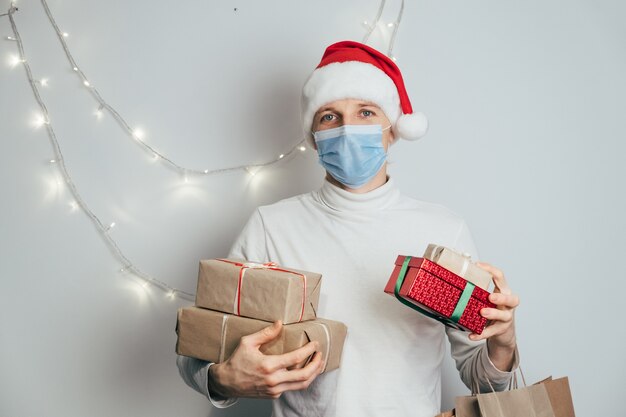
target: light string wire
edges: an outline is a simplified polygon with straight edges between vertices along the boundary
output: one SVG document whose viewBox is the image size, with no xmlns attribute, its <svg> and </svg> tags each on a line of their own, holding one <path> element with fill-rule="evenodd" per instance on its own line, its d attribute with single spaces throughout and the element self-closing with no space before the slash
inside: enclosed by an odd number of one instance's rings
<svg viewBox="0 0 626 417">
<path fill-rule="evenodd" d="M 276 158 L 262 163 L 241 165 L 210 170 L 206 169 L 189 168 L 181 165 L 175 162 L 170 158 L 147 143 L 141 138 L 137 131 L 133 129 L 120 113 L 102 97 L 98 90 L 90 83 L 86 75 L 78 65 L 69 48 L 65 39 L 66 35 L 60 29 L 48 5 L 46 0 L 41 0 L 42 5 L 49 20 L 57 35 L 58 39 L 71 66 L 81 79 L 83 83 L 89 90 L 99 105 L 98 111 L 107 110 L 127 133 L 132 138 L 146 151 L 152 156 L 163 161 L 182 174 L 186 176 L 187 174 L 208 175 L 220 174 L 233 171 L 244 170 L 251 173 L 250 169 L 255 168 L 263 168 L 277 163 L 287 157 L 291 155 L 297 150 L 304 151 L 306 139 L 301 139 L 298 143 L 291 147 L 289 151 L 282 153 Z"/>
<path fill-rule="evenodd" d="M 189 300 L 194 300 L 194 294 L 175 288 L 143 271 L 131 262 L 129 258 L 124 254 L 115 240 L 110 236 L 109 231 L 114 225 L 105 226 L 99 218 L 90 208 L 82 197 L 68 171 L 61 148 L 52 125 L 49 119 L 49 112 L 40 94 L 37 84 L 44 85 L 43 80 L 37 80 L 33 77 L 30 65 L 25 58 L 23 43 L 13 16 L 18 9 L 12 1 L 9 11 L 0 15 L 9 17 L 14 36 L 6 39 L 16 41 L 20 55 L 19 60 L 24 66 L 30 86 L 43 114 L 42 124 L 46 124 L 46 129 L 54 149 L 56 159 L 50 161 L 57 162 L 63 177 L 78 205 L 92 221 L 110 249 L 123 266 L 119 272 L 128 272 L 145 281 L 144 285 L 151 284 L 167 292 L 172 298 L 176 296 Z M 307 139 L 302 139 L 285 154 L 281 154 L 278 158 L 264 163 L 238 166 L 211 170 L 202 170 L 183 167 L 164 155 L 142 140 L 115 108 L 105 101 L 96 89 L 89 82 L 83 71 L 79 68 L 64 38 L 68 35 L 60 30 L 45 0 L 41 0 L 42 5 L 73 69 L 81 78 L 85 86 L 89 88 L 95 98 L 100 104 L 99 111 L 105 108 L 109 111 L 123 128 L 145 149 L 153 154 L 184 174 L 191 173 L 209 175 L 239 170 L 245 170 L 251 173 L 250 168 L 259 168 L 274 164 L 293 153 L 297 149 L 304 151 L 304 144 Z M 398 17 L 393 25 L 394 29 L 387 54 L 390 55 L 403 12 L 404 6 L 403 0 Z M 365 43 L 380 19 L 386 0 L 382 0 L 376 18 L 376 22 L 370 27 L 364 39 Z"/>
<path fill-rule="evenodd" d="M 389 56 L 393 59 L 395 60 L 392 54 L 393 49 L 395 42 L 396 36 L 402 19 L 404 11 L 404 7 L 405 3 L 404 0 L 401 0 L 401 4 L 399 12 L 396 20 L 393 25 L 394 27 L 390 41 L 387 54 Z"/>
<path fill-rule="evenodd" d="M 143 271 L 133 264 L 130 260 L 122 251 L 115 240 L 111 236 L 109 232 L 112 226 L 105 226 L 99 218 L 90 208 L 82 197 L 75 185 L 68 171 L 61 148 L 56 136 L 53 126 L 48 117 L 48 110 L 39 92 L 38 82 L 34 79 L 30 65 L 25 58 L 24 46 L 13 15 L 18 10 L 12 2 L 7 14 L 9 18 L 15 41 L 16 41 L 19 53 L 19 58 L 26 72 L 28 80 L 34 95 L 43 115 L 43 120 L 55 154 L 55 161 L 58 165 L 64 180 L 77 203 L 92 221 L 115 256 L 120 261 L 123 266 L 119 272 L 129 272 L 143 280 L 145 285 L 151 284 L 166 292 L 172 298 L 176 296 L 193 301 L 194 299 L 194 294 L 175 288 Z"/>
<path fill-rule="evenodd" d="M 400 24 L 403 16 L 405 3 L 404 0 L 401 0 L 401 4 L 399 12 L 395 22 L 388 23 L 388 26 L 393 26 L 393 31 L 389 43 L 388 47 L 387 54 L 392 60 L 396 60 L 392 53 L 395 41 Z M 386 4 L 386 0 L 381 0 L 376 16 L 372 24 L 368 24 L 365 22 L 368 28 L 366 33 L 363 38 L 362 43 L 367 44 L 370 37 L 379 22 Z"/>
<path fill-rule="evenodd" d="M 377 25 L 382 15 L 386 2 L 386 0 L 381 0 L 381 2 L 374 21 L 371 25 L 368 25 L 368 30 L 364 36 L 362 42 L 363 44 L 367 44 L 368 41 L 373 31 Z"/>
</svg>

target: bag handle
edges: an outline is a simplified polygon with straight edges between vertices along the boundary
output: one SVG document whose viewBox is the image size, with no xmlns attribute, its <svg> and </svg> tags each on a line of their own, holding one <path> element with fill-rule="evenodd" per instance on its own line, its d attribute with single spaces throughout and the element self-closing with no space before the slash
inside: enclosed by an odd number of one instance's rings
<svg viewBox="0 0 626 417">
<path fill-rule="evenodd" d="M 513 389 L 518 389 L 517 373 L 518 369 L 522 379 L 524 391 L 528 397 L 528 399 L 532 406 L 531 409 L 533 415 L 528 417 L 537 417 L 535 410 L 534 402 L 531 395 L 528 391 L 525 379 L 521 366 L 518 366 L 517 370 L 513 372 L 513 376 L 509 381 L 509 391 Z M 484 363 L 482 365 L 485 373 L 485 377 L 496 401 L 498 407 L 499 415 L 498 417 L 505 417 L 501 403 L 499 397 L 487 375 L 487 372 Z M 474 380 L 472 385 L 477 391 L 472 390 L 472 395 L 481 394 L 480 390 L 480 386 L 477 381 Z"/>
</svg>

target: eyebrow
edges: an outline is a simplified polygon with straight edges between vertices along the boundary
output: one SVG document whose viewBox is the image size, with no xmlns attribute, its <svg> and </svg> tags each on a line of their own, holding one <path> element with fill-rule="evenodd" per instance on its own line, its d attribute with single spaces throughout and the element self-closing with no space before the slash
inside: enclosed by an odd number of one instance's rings
<svg viewBox="0 0 626 417">
<path fill-rule="evenodd" d="M 379 106 L 372 102 L 361 102 L 357 105 L 359 105 L 359 107 L 373 107 L 380 108 Z"/>
<path fill-rule="evenodd" d="M 380 107 L 374 103 L 370 102 L 363 101 L 358 103 L 358 107 L 360 108 L 367 107 L 374 107 L 380 109 Z M 324 106 L 317 111 L 316 114 L 318 114 L 322 113 L 326 111 L 336 111 L 336 109 L 332 106 Z"/>
</svg>

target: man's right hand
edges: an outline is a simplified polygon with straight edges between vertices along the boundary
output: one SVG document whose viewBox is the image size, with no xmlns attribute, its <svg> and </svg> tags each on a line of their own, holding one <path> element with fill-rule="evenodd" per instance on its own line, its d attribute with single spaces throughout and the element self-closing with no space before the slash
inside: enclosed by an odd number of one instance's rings
<svg viewBox="0 0 626 417">
<path fill-rule="evenodd" d="M 310 342 L 304 346 L 291 352 L 279 355 L 265 355 L 260 350 L 261 346 L 277 338 L 282 330 L 282 323 L 278 321 L 256 333 L 242 337 L 238 347 L 230 357 L 225 362 L 212 365 L 209 370 L 209 388 L 210 392 L 226 398 L 237 397 L 278 398 L 284 391 L 306 389 L 311 383 L 324 369 L 324 365 L 317 342 Z M 307 359 L 311 354 L 315 354 L 307 365 L 299 369 L 287 370 L 293 366 Z"/>
</svg>

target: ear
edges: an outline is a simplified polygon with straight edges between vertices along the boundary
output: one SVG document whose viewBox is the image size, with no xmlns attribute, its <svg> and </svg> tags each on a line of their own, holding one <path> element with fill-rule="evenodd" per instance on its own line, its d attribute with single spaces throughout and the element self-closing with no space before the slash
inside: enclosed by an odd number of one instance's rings
<svg viewBox="0 0 626 417">
<path fill-rule="evenodd" d="M 308 134 L 309 136 L 307 141 L 310 147 L 317 151 L 317 146 L 312 132 L 309 132 Z"/>
<path fill-rule="evenodd" d="M 387 148 L 397 142 L 397 140 L 396 136 L 393 131 L 393 126 L 392 128 L 388 130 L 384 136 L 384 140 L 386 141 L 387 147 Z"/>
</svg>

